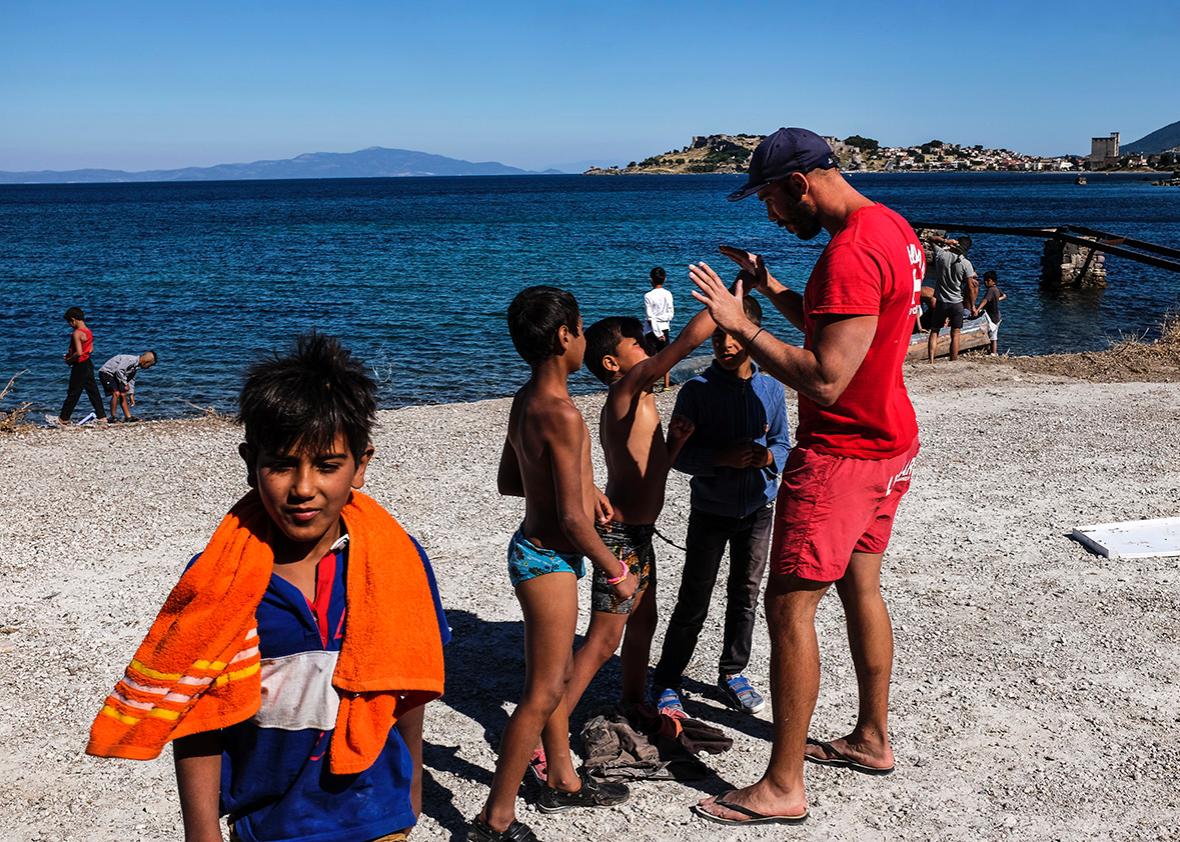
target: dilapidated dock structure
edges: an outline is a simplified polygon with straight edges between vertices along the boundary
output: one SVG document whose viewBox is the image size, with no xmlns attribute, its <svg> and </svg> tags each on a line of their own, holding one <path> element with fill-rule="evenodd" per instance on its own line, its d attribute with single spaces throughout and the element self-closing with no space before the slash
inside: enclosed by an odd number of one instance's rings
<svg viewBox="0 0 1180 842">
<path fill-rule="evenodd" d="M 1105 255 L 1111 255 L 1180 273 L 1180 249 L 1170 247 L 1081 226 L 1034 227 L 1008 226 L 915 221 L 912 226 L 917 230 L 947 231 L 966 234 L 991 234 L 1037 238 L 1045 240 L 1041 261 L 1041 282 L 1044 287 L 1053 289 L 1106 287 L 1107 281 Z"/>
</svg>

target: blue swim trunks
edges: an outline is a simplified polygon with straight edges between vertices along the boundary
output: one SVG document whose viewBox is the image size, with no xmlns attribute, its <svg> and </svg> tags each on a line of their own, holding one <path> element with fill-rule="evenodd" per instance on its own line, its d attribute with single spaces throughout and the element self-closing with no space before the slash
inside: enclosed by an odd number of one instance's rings
<svg viewBox="0 0 1180 842">
<path fill-rule="evenodd" d="M 585 575 L 583 556 L 570 553 L 560 553 L 556 551 L 537 547 L 525 538 L 519 529 L 511 539 L 507 552 L 508 572 L 513 587 L 531 579 L 554 572 L 570 572 L 580 579 Z"/>
</svg>

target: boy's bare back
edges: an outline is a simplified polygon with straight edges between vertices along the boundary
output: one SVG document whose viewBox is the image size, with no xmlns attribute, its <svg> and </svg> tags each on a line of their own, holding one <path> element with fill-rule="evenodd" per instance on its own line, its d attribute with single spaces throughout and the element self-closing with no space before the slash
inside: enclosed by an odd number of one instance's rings
<svg viewBox="0 0 1180 842">
<path fill-rule="evenodd" d="M 523 536 L 537 546 L 561 552 L 577 552 L 564 530 L 569 518 L 582 518 L 587 525 L 593 522 L 597 493 L 593 484 L 589 434 L 581 414 L 566 392 L 546 388 L 531 379 L 514 397 L 509 419 L 504 462 L 515 462 L 526 503 L 525 517 L 522 527 Z M 562 499 L 581 502 L 581 508 L 568 511 L 561 504 Z"/>
</svg>

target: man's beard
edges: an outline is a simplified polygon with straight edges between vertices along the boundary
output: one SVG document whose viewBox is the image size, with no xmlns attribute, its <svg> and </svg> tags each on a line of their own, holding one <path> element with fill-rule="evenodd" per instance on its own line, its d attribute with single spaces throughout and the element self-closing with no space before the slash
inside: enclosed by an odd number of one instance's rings
<svg viewBox="0 0 1180 842">
<path fill-rule="evenodd" d="M 801 200 L 793 204 L 789 221 L 794 230 L 795 235 L 800 239 L 805 241 L 816 237 L 822 229 L 816 210 L 810 207 Z"/>
</svg>

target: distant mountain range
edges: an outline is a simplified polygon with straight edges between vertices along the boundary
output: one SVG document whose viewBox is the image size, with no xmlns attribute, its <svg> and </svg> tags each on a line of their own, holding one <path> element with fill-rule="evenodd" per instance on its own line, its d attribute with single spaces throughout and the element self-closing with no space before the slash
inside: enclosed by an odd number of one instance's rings
<svg viewBox="0 0 1180 842">
<path fill-rule="evenodd" d="M 223 164 L 213 166 L 131 172 L 119 170 L 91 169 L 60 171 L 0 172 L 0 183 L 72 183 L 235 180 L 356 178 L 435 176 L 524 175 L 537 173 L 494 162 L 473 162 L 412 150 L 372 147 L 355 152 L 345 153 L 318 152 L 302 154 L 290 159 Z M 545 174 L 557 173 L 557 170 L 546 170 Z"/>
<path fill-rule="evenodd" d="M 1128 154 L 1132 153 L 1149 155 L 1157 154 L 1180 147 L 1180 120 L 1153 132 L 1131 143 L 1123 145 L 1120 151 Z"/>
</svg>

